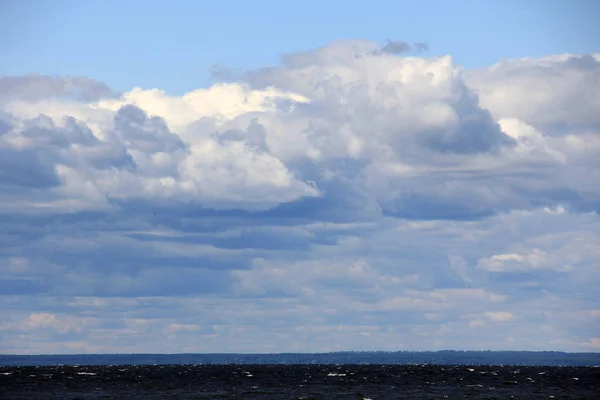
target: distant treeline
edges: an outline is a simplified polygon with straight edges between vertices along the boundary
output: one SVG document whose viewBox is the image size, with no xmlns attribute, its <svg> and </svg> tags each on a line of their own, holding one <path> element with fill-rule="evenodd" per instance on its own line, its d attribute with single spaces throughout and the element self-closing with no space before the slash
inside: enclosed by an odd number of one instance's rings
<svg viewBox="0 0 600 400">
<path fill-rule="evenodd" d="M 399 351 L 395 352 L 353 352 L 307 353 L 251 354 L 98 354 L 72 355 L 0 355 L 0 365 L 20 366 L 31 365 L 141 365 L 164 364 L 429 364 L 452 365 L 513 365 L 556 366 L 600 366 L 600 353 L 531 352 L 515 351 L 447 351 L 423 352 Z"/>
</svg>

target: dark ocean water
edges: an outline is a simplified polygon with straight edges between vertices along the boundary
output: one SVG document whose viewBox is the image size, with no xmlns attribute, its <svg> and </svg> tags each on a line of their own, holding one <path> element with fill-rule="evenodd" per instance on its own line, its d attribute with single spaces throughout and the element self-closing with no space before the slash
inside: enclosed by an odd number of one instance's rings
<svg viewBox="0 0 600 400">
<path fill-rule="evenodd" d="M 69 400 L 114 399 L 325 399 L 370 399 L 374 400 L 403 399 L 600 399 L 600 367 L 558 367 L 394 365 L 139 365 L 135 366 L 82 366 L 0 367 L 0 399 L 65 399 Z"/>
</svg>

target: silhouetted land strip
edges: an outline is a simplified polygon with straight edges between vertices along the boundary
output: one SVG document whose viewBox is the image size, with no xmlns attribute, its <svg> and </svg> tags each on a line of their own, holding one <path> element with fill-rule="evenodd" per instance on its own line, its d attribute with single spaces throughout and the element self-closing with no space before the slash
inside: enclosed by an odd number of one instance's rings
<svg viewBox="0 0 600 400">
<path fill-rule="evenodd" d="M 600 366 L 600 353 L 533 352 L 511 351 L 449 351 L 411 352 L 406 351 L 390 352 L 352 352 L 306 353 L 256 354 L 97 354 L 75 355 L 0 355 L 0 365 L 106 365 L 198 364 L 389 364 L 481 365 L 583 366 Z"/>
</svg>

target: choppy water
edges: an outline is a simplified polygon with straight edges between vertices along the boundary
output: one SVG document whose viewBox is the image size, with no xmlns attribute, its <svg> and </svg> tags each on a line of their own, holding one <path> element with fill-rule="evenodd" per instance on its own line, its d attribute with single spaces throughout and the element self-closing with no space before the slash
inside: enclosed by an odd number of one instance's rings
<svg viewBox="0 0 600 400">
<path fill-rule="evenodd" d="M 147 366 L 54 366 L 32 367 L 0 367 L 0 399 L 42 399 L 222 399 L 370 399 L 374 400 L 401 399 L 600 399 L 600 368 L 588 367 L 520 367 L 474 366 L 396 365 L 161 365 Z"/>
</svg>

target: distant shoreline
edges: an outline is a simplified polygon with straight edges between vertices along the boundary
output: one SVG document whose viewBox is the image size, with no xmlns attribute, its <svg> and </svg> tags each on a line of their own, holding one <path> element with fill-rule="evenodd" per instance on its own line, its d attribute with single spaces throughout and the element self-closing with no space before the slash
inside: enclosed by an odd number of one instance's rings
<svg viewBox="0 0 600 400">
<path fill-rule="evenodd" d="M 450 365 L 507 365 L 540 366 L 600 366 L 600 353 L 575 353 L 552 351 L 465 351 L 444 350 L 440 351 L 381 351 L 373 352 L 359 351 L 355 352 L 347 351 L 324 353 L 211 353 L 153 354 L 86 354 L 0 355 L 0 366 L 36 366 L 59 365 L 141 365 L 164 364 L 315 364 L 427 364 Z"/>
</svg>

